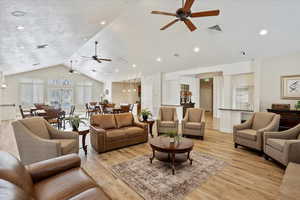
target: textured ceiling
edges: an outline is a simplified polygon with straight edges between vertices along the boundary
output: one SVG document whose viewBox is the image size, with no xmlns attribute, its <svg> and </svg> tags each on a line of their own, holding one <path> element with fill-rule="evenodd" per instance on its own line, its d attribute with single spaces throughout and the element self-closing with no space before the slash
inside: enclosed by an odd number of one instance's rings
<svg viewBox="0 0 300 200">
<path fill-rule="evenodd" d="M 212 17 L 192 20 L 199 29 L 190 33 L 183 23 L 177 23 L 168 30 L 160 31 L 160 27 L 170 22 L 173 18 L 168 16 L 150 15 L 151 10 L 159 10 L 173 12 L 180 6 L 180 0 L 102 0 L 92 1 L 76 0 L 70 1 L 64 0 L 40 1 L 24 0 L 20 1 L 0 0 L 0 67 L 8 74 L 40 67 L 44 67 L 63 62 L 68 66 L 70 55 L 74 62 L 74 67 L 81 72 L 100 80 L 108 78 L 118 79 L 131 78 L 160 71 L 167 72 L 195 67 L 216 65 L 243 61 L 262 57 L 282 55 L 300 50 L 299 42 L 300 28 L 299 13 L 300 1 L 296 0 L 285 1 L 279 0 L 222 0 L 196 0 L 192 10 L 197 11 L 212 9 L 221 9 L 221 14 L 217 17 Z M 80 56 L 91 56 L 94 52 L 94 40 L 99 40 L 100 45 L 99 50 L 102 57 L 113 58 L 112 62 L 99 64 L 93 61 L 84 60 Z M 11 12 L 16 10 L 26 11 L 27 15 L 23 17 L 13 17 Z M 223 32 L 212 31 L 207 28 L 216 24 L 220 25 Z M 44 43 L 50 44 L 48 48 L 36 50 L 35 46 Z M 270 33 L 264 37 L 258 34 L 261 29 L 267 29 Z M 198 53 L 192 52 L 195 45 L 201 49 Z M 15 28 L 19 25 L 23 25 L 25 29 L 21 31 Z M 105 19 L 108 23 L 104 26 L 99 23 Z M 157 62 L 156 57 L 161 57 L 162 62 Z M 39 67 L 31 65 L 35 63 L 40 63 Z M 247 55 L 242 55 L 240 51 L 244 51 Z M 137 68 L 132 68 L 132 64 L 136 64 Z M 17 48 L 24 45 L 24 49 Z M 91 72 L 94 68 L 98 72 Z M 85 37 L 90 39 L 84 42 Z M 174 54 L 180 55 L 175 58 Z"/>
</svg>

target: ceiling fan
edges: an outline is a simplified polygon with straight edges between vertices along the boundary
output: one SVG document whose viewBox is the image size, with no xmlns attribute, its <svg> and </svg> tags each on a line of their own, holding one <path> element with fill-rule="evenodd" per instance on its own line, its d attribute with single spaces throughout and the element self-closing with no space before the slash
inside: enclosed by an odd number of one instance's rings
<svg viewBox="0 0 300 200">
<path fill-rule="evenodd" d="M 80 57 L 86 58 L 97 61 L 99 63 L 103 63 L 100 61 L 105 61 L 109 62 L 113 61 L 111 59 L 101 58 L 97 55 L 97 51 L 98 41 L 95 41 L 95 55 L 91 57 L 83 56 Z"/>
<path fill-rule="evenodd" d="M 189 18 L 205 17 L 214 16 L 218 16 L 220 12 L 220 10 L 214 10 L 199 12 L 192 13 L 191 10 L 191 8 L 195 0 L 186 0 L 184 4 L 184 0 L 182 0 L 182 8 L 180 8 L 175 12 L 177 13 L 171 13 L 160 11 L 153 11 L 150 13 L 154 14 L 158 14 L 162 15 L 173 16 L 177 18 L 168 24 L 162 27 L 160 30 L 164 30 L 171 26 L 177 22 L 179 21 L 183 21 L 189 29 L 191 31 L 193 31 L 197 29 L 197 28 L 192 22 Z"/>
</svg>

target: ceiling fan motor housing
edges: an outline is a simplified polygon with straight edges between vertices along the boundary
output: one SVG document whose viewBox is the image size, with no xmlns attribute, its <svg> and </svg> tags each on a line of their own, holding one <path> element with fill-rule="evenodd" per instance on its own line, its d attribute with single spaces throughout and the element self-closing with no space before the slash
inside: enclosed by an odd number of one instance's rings
<svg viewBox="0 0 300 200">
<path fill-rule="evenodd" d="M 176 12 L 177 18 L 178 18 L 183 21 L 184 20 L 188 18 L 191 14 L 191 11 L 190 10 L 187 12 L 182 9 L 184 8 L 179 8 Z"/>
</svg>

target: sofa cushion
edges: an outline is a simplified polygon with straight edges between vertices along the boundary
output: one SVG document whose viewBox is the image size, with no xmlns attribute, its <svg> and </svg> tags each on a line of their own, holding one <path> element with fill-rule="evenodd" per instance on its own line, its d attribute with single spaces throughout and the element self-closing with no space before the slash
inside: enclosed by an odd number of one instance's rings
<svg viewBox="0 0 300 200">
<path fill-rule="evenodd" d="M 19 187 L 27 193 L 32 195 L 33 188 L 33 184 L 32 179 L 28 172 L 27 172 L 25 168 L 19 160 L 10 154 L 6 152 L 0 151 L 0 179 L 3 179 L 12 183 Z"/>
<path fill-rule="evenodd" d="M 122 113 L 120 114 L 116 114 L 115 117 L 118 129 L 119 128 L 125 127 L 129 126 L 132 126 L 133 124 L 133 115 L 130 113 Z"/>
<path fill-rule="evenodd" d="M 285 175 L 284 175 L 282 183 L 280 187 L 280 198 L 278 198 L 282 200 L 284 199 L 288 199 L 290 200 L 295 199 L 293 200 L 299 199 L 300 193 L 300 164 L 298 164 L 290 162 L 287 167 L 285 171 Z"/>
<path fill-rule="evenodd" d="M 121 140 L 126 139 L 127 136 L 125 132 L 125 128 L 121 129 L 111 129 L 106 131 L 106 135 L 107 141 L 113 142 L 111 141 L 117 141 Z"/>
<path fill-rule="evenodd" d="M 186 122 L 184 126 L 185 128 L 192 129 L 201 129 L 201 123 L 197 122 Z"/>
<path fill-rule="evenodd" d="M 163 107 L 165 108 L 161 108 L 161 120 L 164 121 L 174 121 L 174 112 L 176 112 L 176 109 L 172 108 L 171 108 Z"/>
<path fill-rule="evenodd" d="M 250 129 L 243 129 L 245 130 L 241 130 L 237 131 L 237 135 L 240 137 L 251 140 L 256 141 L 257 138 L 257 134 L 256 130 Z"/>
<path fill-rule="evenodd" d="M 127 137 L 132 138 L 132 137 L 136 137 L 143 136 L 144 131 L 145 130 L 139 127 L 131 126 L 133 127 L 128 127 L 124 128 L 124 132 L 126 133 Z"/>
<path fill-rule="evenodd" d="M 103 115 L 92 115 L 91 118 L 91 123 L 92 125 L 96 125 L 102 128 L 103 129 L 110 129 L 117 128 L 115 117 L 113 114 L 107 114 Z"/>
<path fill-rule="evenodd" d="M 202 114 L 202 109 L 192 108 L 194 109 L 189 109 L 188 112 L 189 116 L 188 117 L 188 121 L 191 122 L 201 122 Z"/>
<path fill-rule="evenodd" d="M 41 138 L 46 139 L 50 139 L 50 136 L 45 123 L 46 122 L 43 118 L 37 117 L 33 117 L 31 118 L 27 118 L 19 121 L 34 134 Z"/>
<path fill-rule="evenodd" d="M 63 173 L 53 176 L 52 177 L 39 182 L 34 185 L 34 188 L 36 200 L 43 200 L 64 199 L 68 199 L 77 195 L 91 188 L 96 187 L 96 185 L 88 175 L 80 168 L 74 168 Z"/>
<path fill-rule="evenodd" d="M 76 149 L 76 144 L 77 144 L 75 139 L 57 139 L 53 140 L 50 141 L 56 141 L 60 143 L 61 144 L 62 154 L 65 155 L 71 153 L 72 153 L 76 150 L 73 149 Z"/>
<path fill-rule="evenodd" d="M 176 123 L 173 121 L 160 121 L 160 122 L 159 126 L 162 127 L 175 127 Z"/>
<path fill-rule="evenodd" d="M 257 112 L 257 114 L 256 112 L 253 120 L 252 129 L 257 130 L 267 127 L 269 125 L 273 119 L 273 118 L 275 115 L 274 113 L 266 112 Z"/>
<path fill-rule="evenodd" d="M 95 188 L 91 188 L 73 197 L 67 200 L 110 200 L 110 199 L 100 188 L 94 187 Z"/>
<path fill-rule="evenodd" d="M 284 143 L 285 145 L 286 140 L 282 139 L 277 139 L 269 138 L 266 143 L 273 148 L 277 150 L 282 152 L 284 148 Z"/>
</svg>

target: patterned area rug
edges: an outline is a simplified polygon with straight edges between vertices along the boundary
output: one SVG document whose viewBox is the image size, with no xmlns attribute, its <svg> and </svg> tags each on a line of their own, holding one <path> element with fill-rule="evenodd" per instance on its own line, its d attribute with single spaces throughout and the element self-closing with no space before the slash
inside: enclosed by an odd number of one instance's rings
<svg viewBox="0 0 300 200">
<path fill-rule="evenodd" d="M 112 169 L 117 176 L 125 182 L 145 199 L 148 200 L 179 200 L 184 198 L 189 192 L 198 187 L 210 177 L 223 168 L 226 164 L 225 162 L 214 157 L 206 154 L 193 151 L 191 154 L 193 160 L 193 164 L 191 165 L 187 162 L 177 165 L 175 175 L 172 175 L 172 171 L 169 164 L 154 159 L 152 164 L 150 164 L 149 159 L 150 155 L 139 157 L 113 166 Z"/>
</svg>

